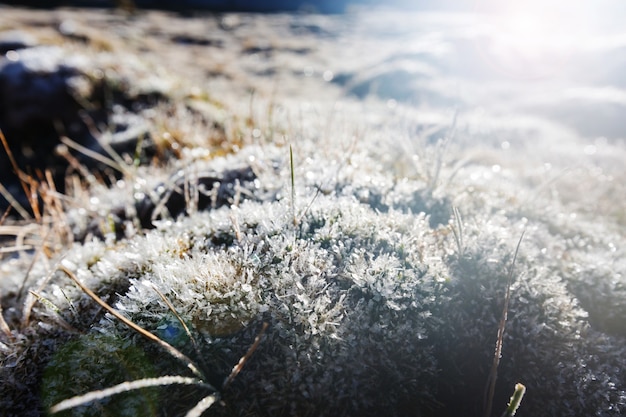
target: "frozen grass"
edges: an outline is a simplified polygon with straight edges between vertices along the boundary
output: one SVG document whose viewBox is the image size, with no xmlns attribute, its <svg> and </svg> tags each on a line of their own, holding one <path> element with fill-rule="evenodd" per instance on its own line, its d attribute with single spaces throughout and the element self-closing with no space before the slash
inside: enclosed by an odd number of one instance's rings
<svg viewBox="0 0 626 417">
<path fill-rule="evenodd" d="M 610 319 L 605 312 L 581 308 L 586 300 L 575 295 L 580 282 L 570 270 L 586 260 L 590 249 L 603 243 L 588 241 L 589 249 L 578 252 L 570 246 L 584 238 L 553 226 L 552 219 L 522 217 L 514 207 L 501 207 L 501 201 L 511 201 L 497 186 L 478 194 L 483 204 L 479 210 L 463 209 L 463 217 L 452 215 L 455 182 L 436 190 L 420 179 L 385 180 L 384 168 L 367 170 L 369 180 L 363 181 L 362 170 L 349 169 L 371 160 L 365 147 L 350 155 L 350 163 L 328 176 L 303 174 L 322 165 L 314 153 L 302 164 L 304 150 L 267 147 L 249 147 L 236 158 L 254 156 L 258 166 L 281 160 L 281 169 L 259 170 L 259 195 L 276 195 L 276 199 L 247 200 L 238 205 L 157 222 L 156 230 L 119 240 L 94 241 L 72 247 L 63 256 L 63 264 L 97 292 L 108 294 L 115 308 L 144 328 L 155 333 L 200 362 L 211 383 L 219 385 L 253 341 L 261 322 L 269 322 L 266 338 L 244 369 L 221 395 L 225 405 L 215 405 L 206 413 L 218 415 L 452 415 L 461 407 L 480 411 L 508 280 L 507 276 L 516 236 L 524 228 L 528 233 L 519 255 L 511 295 L 494 407 L 504 409 L 511 387 L 521 381 L 529 390 L 518 415 L 548 412 L 553 415 L 620 415 L 626 401 L 618 365 L 625 354 L 620 333 L 595 322 Z M 99 315 L 84 296 L 52 264 L 30 273 L 49 277 L 38 294 L 58 309 L 54 313 L 42 304 L 34 309 L 43 317 L 55 315 L 77 327 L 88 329 L 87 320 Z M 123 361 L 125 347 L 136 346 L 154 364 L 143 370 L 150 375 L 185 374 L 185 368 L 169 360 L 152 360 L 160 355 L 112 317 L 102 317 L 90 329 L 102 344 L 90 342 L 91 349 L 119 352 Z M 68 391 L 52 387 L 90 387 L 101 378 L 96 371 L 76 374 L 95 356 L 89 349 L 72 349 L 72 365 L 52 357 L 54 381 L 43 378 L 46 405 L 65 399 Z M 150 407 L 175 413 L 203 392 L 192 387 L 168 389 L 173 395 L 159 394 Z M 200 355 L 177 327 L 179 323 L 154 288 L 158 288 L 192 330 L 200 345 Z M 583 294 L 604 297 L 606 272 L 593 270 L 589 275 L 597 284 Z M 548 257 L 545 252 L 558 250 L 567 251 L 568 257 Z M 130 379 L 124 371 L 110 385 Z M 450 174 L 443 163 L 441 177 Z M 77 414 L 91 409 L 78 408 Z"/>
<path fill-rule="evenodd" d="M 484 391 L 494 358 L 494 340 L 499 339 L 502 349 L 493 399 L 495 413 L 505 410 L 513 386 L 521 382 L 527 390 L 517 416 L 622 416 L 626 410 L 626 384 L 623 373 L 626 308 L 623 217 L 620 195 L 623 172 L 615 161 L 625 150 L 617 143 L 599 144 L 593 158 L 583 156 L 581 142 L 557 130 L 542 130 L 546 143 L 514 124 L 476 130 L 469 117 L 447 115 L 423 124 L 408 106 L 390 110 L 384 103 L 344 101 L 329 112 L 325 101 L 288 111 L 288 105 L 248 95 L 243 111 L 220 107 L 221 122 L 203 136 L 208 123 L 186 106 L 157 109 L 154 137 L 163 141 L 161 158 L 136 166 L 130 160 L 121 179 L 109 188 L 97 182 L 78 184 L 64 196 L 50 191 L 38 219 L 18 224 L 3 222 L 0 230 L 18 237 L 0 266 L 3 314 L 0 343 L 0 407 L 10 415 L 39 415 L 61 401 L 96 390 L 89 403 L 57 413 L 61 415 L 182 415 L 213 391 L 197 382 L 188 367 L 107 313 L 69 279 L 63 267 L 123 315 L 196 362 L 203 383 L 220 388 L 219 398 L 203 415 L 230 416 L 442 416 L 483 414 Z M 200 207 L 202 172 L 231 182 L 222 202 Z M 172 217 L 165 211 L 167 196 L 178 187 L 186 205 Z M 150 199 L 156 228 L 143 228 L 138 203 Z M 198 92 L 187 100 L 221 107 Z M 249 181 L 221 173 L 252 171 Z M 516 245 L 523 230 L 525 236 L 510 276 Z M 244 356 L 247 361 L 232 379 L 233 367 Z M 508 313 L 505 331 L 499 336 L 503 309 Z M 264 338 L 254 341 L 266 322 Z"/>
</svg>

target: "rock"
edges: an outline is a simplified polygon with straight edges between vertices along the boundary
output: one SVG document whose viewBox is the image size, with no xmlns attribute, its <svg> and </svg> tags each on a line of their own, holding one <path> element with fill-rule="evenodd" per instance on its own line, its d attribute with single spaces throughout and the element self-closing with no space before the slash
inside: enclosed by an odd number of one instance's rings
<svg viewBox="0 0 626 417">
<path fill-rule="evenodd" d="M 138 137 L 142 139 L 142 150 L 151 150 L 147 124 L 142 117 L 131 113 L 154 105 L 165 97 L 160 92 L 146 91 L 130 91 L 129 85 L 135 84 L 127 80 L 112 80 L 102 75 L 106 73 L 96 59 L 83 55 L 70 55 L 59 47 L 39 46 L 20 50 L 12 56 L 0 59 L 0 127 L 19 168 L 30 175 L 50 169 L 59 191 L 63 190 L 65 171 L 68 165 L 67 158 L 56 152 L 62 137 L 67 137 L 77 144 L 90 150 L 106 155 L 100 140 L 106 140 L 113 149 L 120 153 L 135 154 Z M 29 207 L 28 203 L 6 153 L 2 152 L 0 156 L 0 174 L 3 184 L 22 206 Z M 97 171 L 108 168 L 80 151 L 73 156 L 89 170 Z M 107 126 L 112 132 L 109 137 L 103 139 L 97 130 L 98 126 Z M 5 211 L 9 204 L 4 197 L 0 197 L 0 211 Z M 121 104 L 117 107 L 110 100 Z"/>
<path fill-rule="evenodd" d="M 77 112 L 81 105 L 76 101 L 90 96 L 93 91 L 93 86 L 86 73 L 84 59 L 66 57 L 60 48 L 52 47 L 36 47 L 23 50 L 13 59 L 5 59 L 0 66 L 0 93 L 2 100 L 0 111 L 0 122 L 10 144 L 27 142 L 41 145 L 40 134 L 44 131 L 54 130 L 53 122 L 58 119 L 69 131 L 77 129 Z"/>
<path fill-rule="evenodd" d="M 54 154 L 54 150 L 59 142 L 59 129 L 74 137 L 89 135 L 89 139 L 80 140 L 83 144 L 92 139 L 78 114 L 80 107 L 76 99 L 90 94 L 91 86 L 82 68 L 85 63 L 77 59 L 68 59 L 59 48 L 43 46 L 23 49 L 13 55 L 3 58 L 0 62 L 0 127 L 6 138 L 9 147 L 19 167 L 26 172 L 58 165 L 62 162 Z M 16 186 L 17 178 L 6 154 L 2 152 L 0 159 L 0 174 L 6 187 L 12 191 L 21 187 Z M 0 209 L 4 211 L 8 203 L 3 198 L 0 202 Z M 26 202 L 26 197 L 22 196 L 15 196 L 23 206 Z"/>
</svg>

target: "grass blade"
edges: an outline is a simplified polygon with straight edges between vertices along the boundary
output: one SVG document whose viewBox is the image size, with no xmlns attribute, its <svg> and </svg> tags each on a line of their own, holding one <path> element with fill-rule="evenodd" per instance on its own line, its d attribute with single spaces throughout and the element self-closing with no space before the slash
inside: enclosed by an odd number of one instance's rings
<svg viewBox="0 0 626 417">
<path fill-rule="evenodd" d="M 513 273 L 520 246 L 522 242 L 525 232 L 522 232 L 515 251 L 513 260 L 509 270 L 508 279 L 502 315 L 499 324 L 495 350 L 490 374 L 487 380 L 486 393 L 484 406 L 485 410 L 484 417 L 491 417 L 493 398 L 495 393 L 495 389 L 497 377 L 497 373 L 500 361 L 502 351 L 504 331 L 508 315 L 508 309 L 510 298 L 510 290 L 513 279 Z"/>
<path fill-rule="evenodd" d="M 61 138 L 61 142 L 68 147 L 73 149 L 89 157 L 122 173 L 128 174 L 127 170 L 125 169 L 125 165 L 121 162 L 116 161 L 90 149 L 74 141 L 67 137 L 63 136 Z"/>
<path fill-rule="evenodd" d="M 3 312 L 1 304 L 0 307 L 0 329 L 6 336 L 9 340 L 14 340 L 14 337 L 9 326 L 8 325 L 3 316 Z"/>
<path fill-rule="evenodd" d="M 293 221 L 294 226 L 297 225 L 296 211 L 295 206 L 295 200 L 296 196 L 295 187 L 295 170 L 293 156 L 293 150 L 291 144 L 289 148 L 290 156 L 290 163 L 291 185 L 291 206 Z"/>
<path fill-rule="evenodd" d="M 517 383 L 513 394 L 510 399 L 508 407 L 502 415 L 502 417 L 513 417 L 516 413 L 522 400 L 526 390 L 526 388 L 522 383 Z"/>
<path fill-rule="evenodd" d="M 206 397 L 205 397 L 194 406 L 194 408 L 189 411 L 186 415 L 186 417 L 200 417 L 204 411 L 211 407 L 218 399 L 217 394 L 212 394 Z"/>
<path fill-rule="evenodd" d="M 18 176 L 21 185 L 25 194 L 31 203 L 30 193 L 26 184 L 30 181 L 30 177 L 23 172 L 18 165 L 3 133 L 0 129 L 0 141 L 7 155 L 16 175 Z M 31 217 L 29 213 L 15 200 L 3 185 L 0 189 L 2 194 L 13 207 L 22 215 L 24 219 L 30 219 Z M 33 212 L 39 221 L 38 213 L 38 207 L 33 207 Z"/>
<path fill-rule="evenodd" d="M 459 259 L 462 259 L 464 255 L 464 234 L 463 223 L 461 215 L 457 206 L 453 206 L 453 213 L 455 221 L 456 226 L 452 226 L 451 228 L 454 235 L 458 250 L 459 255 Z"/>
<path fill-rule="evenodd" d="M 101 390 L 94 391 L 62 401 L 50 408 L 50 413 L 54 414 L 66 410 L 118 394 L 134 390 L 150 387 L 176 384 L 205 386 L 210 389 L 213 388 L 209 385 L 204 383 L 200 380 L 193 378 L 177 376 L 162 376 L 164 377 L 142 379 L 129 382 L 124 382 L 114 386 Z"/>
</svg>

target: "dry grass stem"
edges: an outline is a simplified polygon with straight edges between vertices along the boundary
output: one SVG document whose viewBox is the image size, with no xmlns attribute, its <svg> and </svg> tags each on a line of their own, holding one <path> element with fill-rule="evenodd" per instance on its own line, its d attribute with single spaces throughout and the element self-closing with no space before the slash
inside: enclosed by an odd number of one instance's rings
<svg viewBox="0 0 626 417">
<path fill-rule="evenodd" d="M 235 378 L 238 375 L 259 345 L 261 341 L 262 337 L 269 325 L 267 322 L 264 322 L 261 330 L 248 350 L 244 356 L 239 360 L 238 364 L 234 366 L 230 374 L 226 379 L 223 384 L 222 389 L 226 388 Z"/>
<path fill-rule="evenodd" d="M 78 396 L 62 401 L 50 408 L 50 412 L 53 414 L 105 398 L 118 394 L 134 390 L 150 387 L 178 384 L 183 385 L 192 385 L 203 386 L 209 389 L 213 389 L 210 385 L 205 383 L 198 379 L 179 376 L 165 376 L 157 378 L 148 378 L 130 382 L 124 382 L 106 389 L 90 392 L 84 395 Z"/>
<path fill-rule="evenodd" d="M 491 370 L 487 382 L 485 393 L 485 401 L 484 405 L 485 409 L 484 417 L 490 417 L 491 415 L 496 384 L 497 374 L 502 352 L 503 339 L 506 323 L 508 316 L 508 312 L 510 297 L 510 289 L 512 284 L 514 268 L 518 254 L 525 232 L 522 232 L 515 251 L 513 260 L 510 267 L 508 277 L 503 309 L 501 318 L 499 324 L 496 345 Z"/>
<path fill-rule="evenodd" d="M 63 136 L 61 138 L 61 142 L 68 147 L 82 153 L 87 156 L 112 168 L 118 171 L 123 173 L 127 173 L 126 167 L 121 158 L 119 162 L 107 157 L 84 146 L 83 146 L 67 137 Z"/>
</svg>

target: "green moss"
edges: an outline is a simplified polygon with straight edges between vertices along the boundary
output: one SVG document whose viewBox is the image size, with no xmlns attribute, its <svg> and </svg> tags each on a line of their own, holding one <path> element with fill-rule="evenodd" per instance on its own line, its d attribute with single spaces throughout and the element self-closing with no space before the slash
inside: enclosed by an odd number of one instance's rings
<svg viewBox="0 0 626 417">
<path fill-rule="evenodd" d="M 132 344 L 130 340 L 123 340 L 97 334 L 89 334 L 68 342 L 54 354 L 44 372 L 42 383 L 42 392 L 43 404 L 46 409 L 63 400 L 91 391 L 107 388 L 121 382 L 154 376 L 153 368 L 143 351 Z M 102 416 L 110 417 L 157 416 L 159 408 L 158 389 L 144 389 L 139 391 L 120 394 L 95 403 L 75 408 L 55 415 L 71 417 Z"/>
</svg>

